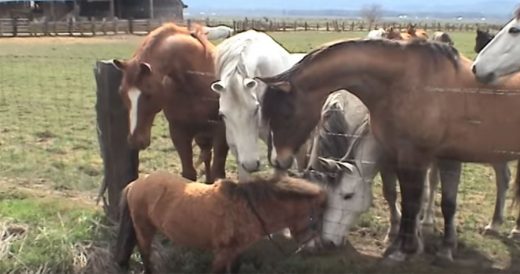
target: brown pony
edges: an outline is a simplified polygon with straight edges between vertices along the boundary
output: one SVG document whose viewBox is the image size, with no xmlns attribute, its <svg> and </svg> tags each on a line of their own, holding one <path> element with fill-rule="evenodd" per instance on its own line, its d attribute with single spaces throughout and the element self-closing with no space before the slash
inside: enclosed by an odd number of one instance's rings
<svg viewBox="0 0 520 274">
<path fill-rule="evenodd" d="M 214 47 L 203 35 L 199 26 L 194 26 L 193 32 L 172 23 L 168 23 L 152 31 L 144 40 L 131 59 L 125 61 L 113 60 L 115 66 L 122 71 L 123 75 L 120 90 L 120 94 L 128 110 L 129 115 L 130 131 L 128 137 L 129 144 L 138 149 L 144 149 L 150 145 L 151 128 L 155 117 L 159 111 L 163 110 L 169 124 L 171 138 L 181 160 L 182 166 L 182 175 L 191 180 L 197 180 L 197 175 L 193 163 L 192 142 L 194 138 L 201 150 L 201 159 L 206 167 L 206 182 L 212 182 L 214 178 L 225 178 L 225 160 L 227 156 L 228 149 L 225 137 L 224 124 L 218 118 L 218 95 L 210 90 L 210 85 L 214 78 L 214 63 L 213 59 Z M 214 161 L 211 169 L 212 148 L 214 149 Z"/>
<path fill-rule="evenodd" d="M 444 44 L 417 40 L 406 43 L 386 40 L 366 40 L 341 42 L 318 49 L 310 53 L 288 71 L 270 78 L 259 78 L 268 85 L 264 98 L 262 115 L 272 130 L 272 141 L 277 153 L 275 164 L 278 168 L 286 169 L 292 161 L 292 156 L 319 121 L 321 105 L 331 91 L 345 89 L 357 96 L 369 109 L 372 132 L 385 150 L 390 164 L 394 165 L 401 185 L 402 203 L 402 216 L 399 233 L 387 251 L 391 259 L 401 260 L 414 253 L 421 251 L 422 243 L 417 227 L 426 170 L 433 159 L 447 159 L 465 162 L 480 162 L 485 163 L 516 160 L 520 151 L 520 130 L 516 130 L 520 121 L 520 97 L 518 91 L 520 76 L 514 76 L 496 85 L 484 85 L 475 80 L 470 68 L 471 61 L 460 56 L 454 48 Z M 520 184 L 518 175 L 515 184 Z M 520 191 L 515 194 L 520 199 Z M 450 246 L 456 243 L 443 243 Z"/>
<path fill-rule="evenodd" d="M 117 262 L 121 267 L 126 268 L 135 245 L 138 245 L 146 273 L 152 273 L 152 266 L 150 261 L 151 245 L 154 234 L 158 231 L 164 234 L 175 244 L 214 251 L 215 255 L 212 266 L 212 272 L 221 272 L 230 271 L 240 253 L 267 234 L 276 232 L 288 227 L 297 242 L 304 243 L 317 236 L 322 213 L 326 205 L 326 193 L 319 187 L 305 180 L 286 177 L 279 179 L 256 179 L 241 184 L 228 180 L 220 180 L 211 185 L 190 182 L 178 176 L 164 172 L 157 172 L 146 177 L 142 177 L 128 185 L 123 191 L 121 199 L 121 218 L 115 257 Z"/>
</svg>

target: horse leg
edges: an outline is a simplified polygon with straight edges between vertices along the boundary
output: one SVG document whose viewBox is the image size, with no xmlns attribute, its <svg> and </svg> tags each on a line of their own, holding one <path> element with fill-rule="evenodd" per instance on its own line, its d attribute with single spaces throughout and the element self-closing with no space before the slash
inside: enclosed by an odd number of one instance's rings
<svg viewBox="0 0 520 274">
<path fill-rule="evenodd" d="M 497 193 L 494 212 L 493 217 L 491 223 L 486 226 L 484 232 L 486 234 L 493 234 L 497 233 L 504 220 L 504 210 L 507 190 L 508 188 L 511 175 L 507 162 L 502 162 L 500 163 L 493 163 L 493 167 L 495 172 L 495 176 L 497 189 Z"/>
<path fill-rule="evenodd" d="M 435 222 L 434 210 L 435 200 L 435 194 L 439 181 L 439 170 L 437 161 L 434 162 L 429 171 L 428 178 L 427 183 L 428 181 L 428 193 L 424 196 L 427 201 L 426 208 L 424 209 L 422 223 L 423 226 L 433 227 Z"/>
<path fill-rule="evenodd" d="M 418 229 L 419 219 L 419 215 L 422 203 L 422 198 L 425 178 L 427 172 L 428 162 L 424 161 L 423 155 L 416 153 L 412 150 L 405 150 L 400 151 L 397 172 L 397 176 L 399 180 L 402 200 L 401 201 L 402 216 L 397 237 L 385 252 L 389 259 L 396 261 L 403 261 L 410 255 L 421 253 L 423 251 L 422 232 Z"/>
<path fill-rule="evenodd" d="M 513 239 L 520 239 L 520 211 L 517 217 L 516 223 L 516 227 L 512 230 L 509 237 Z"/>
<path fill-rule="evenodd" d="M 458 184 L 459 186 L 462 163 L 458 161 L 448 160 L 438 160 L 440 174 L 442 193 L 441 207 L 444 219 L 444 236 L 442 248 L 437 252 L 437 256 L 453 262 L 453 252 L 457 247 L 457 235 L 455 221 L 455 216 L 457 204 Z"/>
<path fill-rule="evenodd" d="M 226 139 L 225 134 L 225 127 L 223 123 L 215 126 L 215 131 L 213 137 L 213 145 L 214 153 L 213 164 L 211 168 L 211 173 L 213 178 L 216 179 L 222 178 L 226 178 L 226 174 L 225 169 L 226 160 L 229 149 Z"/>
<path fill-rule="evenodd" d="M 174 145 L 179 155 L 181 161 L 182 169 L 182 176 L 192 181 L 197 181 L 197 174 L 193 164 L 193 154 L 192 145 L 193 135 L 181 128 L 175 128 L 170 123 L 170 135 L 172 139 Z"/>
<path fill-rule="evenodd" d="M 390 225 L 387 233 L 384 240 L 386 242 L 390 242 L 394 240 L 397 235 L 399 229 L 399 225 L 401 214 L 398 208 L 397 203 L 397 194 L 396 187 L 397 179 L 396 174 L 392 167 L 386 165 L 382 165 L 380 172 L 381 180 L 382 178 L 383 195 L 389 207 L 390 215 Z"/>
<path fill-rule="evenodd" d="M 238 256 L 237 252 L 235 250 L 225 249 L 223 250 L 217 251 L 213 260 L 212 265 L 212 273 L 231 273 L 234 267 L 236 267 L 235 263 Z"/>
<path fill-rule="evenodd" d="M 144 273 L 149 274 L 153 272 L 153 268 L 151 262 L 151 246 L 155 232 L 155 229 L 151 223 L 149 223 L 145 217 L 134 217 L 134 223 L 136 232 L 136 236 L 138 245 L 138 249 L 142 259 L 144 269 Z M 140 222 L 135 222 L 135 220 L 140 220 Z"/>
<path fill-rule="evenodd" d="M 200 148 L 200 158 L 202 162 L 203 162 L 205 167 L 205 171 L 206 183 L 208 184 L 213 182 L 211 171 L 212 146 L 212 140 L 208 138 L 199 136 L 195 136 L 195 140 L 197 144 Z"/>
</svg>

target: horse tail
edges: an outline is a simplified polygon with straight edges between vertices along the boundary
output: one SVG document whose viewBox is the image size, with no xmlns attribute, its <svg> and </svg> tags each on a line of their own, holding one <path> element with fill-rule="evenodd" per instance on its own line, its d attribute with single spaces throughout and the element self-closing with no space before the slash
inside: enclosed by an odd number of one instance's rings
<svg viewBox="0 0 520 274">
<path fill-rule="evenodd" d="M 120 219 L 119 228 L 116 245 L 115 259 L 119 266 L 124 269 L 128 268 L 129 262 L 130 257 L 137 242 L 135 230 L 128 205 L 127 196 L 130 187 L 128 186 L 123 189 L 120 199 Z"/>
<path fill-rule="evenodd" d="M 514 204 L 518 207 L 520 207 L 520 160 L 518 160 L 517 163 L 517 172 L 515 180 L 514 189 L 515 195 L 514 200 Z"/>
</svg>

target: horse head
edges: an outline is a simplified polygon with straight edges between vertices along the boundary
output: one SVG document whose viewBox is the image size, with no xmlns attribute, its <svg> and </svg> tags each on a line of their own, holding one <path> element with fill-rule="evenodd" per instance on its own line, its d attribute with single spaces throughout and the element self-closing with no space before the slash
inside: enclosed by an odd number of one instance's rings
<svg viewBox="0 0 520 274">
<path fill-rule="evenodd" d="M 260 159 L 258 151 L 257 141 L 261 119 L 260 114 L 260 109 L 259 94 L 263 93 L 264 86 L 254 79 L 246 77 L 240 73 L 235 72 L 225 79 L 216 81 L 211 85 L 211 89 L 219 94 L 219 114 L 226 126 L 226 139 L 228 144 L 236 155 L 239 164 L 246 172 L 256 172 L 260 167 Z"/>
<path fill-rule="evenodd" d="M 311 132 L 320 119 L 320 107 L 308 107 L 309 104 L 321 104 L 321 101 L 312 101 L 300 94 L 293 83 L 288 80 L 281 80 L 276 77 L 262 78 L 259 77 L 255 78 L 264 82 L 267 86 L 263 101 L 262 110 L 262 119 L 268 124 L 270 129 L 269 146 L 274 149 L 277 155 L 271 154 L 269 161 L 276 169 L 286 170 L 290 168 L 293 162 L 295 155 L 307 140 Z"/>
<path fill-rule="evenodd" d="M 119 92 L 124 104 L 128 110 L 129 124 L 128 142 L 131 147 L 138 149 L 145 149 L 150 145 L 151 139 L 151 128 L 156 114 L 162 109 L 161 104 L 161 99 L 162 82 L 154 72 L 152 67 L 149 63 L 132 60 L 127 61 L 113 60 L 114 66 L 122 72 L 123 76 L 121 83 Z"/>
</svg>

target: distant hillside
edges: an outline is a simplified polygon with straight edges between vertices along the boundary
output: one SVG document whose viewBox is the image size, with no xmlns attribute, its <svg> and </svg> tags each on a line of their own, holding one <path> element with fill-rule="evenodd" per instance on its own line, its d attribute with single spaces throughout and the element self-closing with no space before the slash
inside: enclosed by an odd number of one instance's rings
<svg viewBox="0 0 520 274">
<path fill-rule="evenodd" d="M 327 10 L 341 10 L 356 11 L 367 5 L 375 3 L 381 5 L 385 10 L 390 11 L 406 13 L 446 13 L 453 14 L 462 13 L 480 14 L 487 17 L 493 16 L 506 18 L 511 16 L 514 9 L 518 4 L 517 0 L 438 0 L 434 1 L 410 0 L 358 0 L 354 1 L 340 0 L 317 1 L 315 0 L 287 0 L 283 1 L 277 0 L 250 1 L 238 0 L 223 0 L 219 1 L 211 0 L 187 0 L 185 1 L 189 6 L 189 10 L 205 10 L 209 11 L 214 10 L 256 10 L 260 9 L 267 10 L 304 10 L 308 11 Z"/>
</svg>

